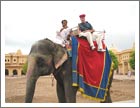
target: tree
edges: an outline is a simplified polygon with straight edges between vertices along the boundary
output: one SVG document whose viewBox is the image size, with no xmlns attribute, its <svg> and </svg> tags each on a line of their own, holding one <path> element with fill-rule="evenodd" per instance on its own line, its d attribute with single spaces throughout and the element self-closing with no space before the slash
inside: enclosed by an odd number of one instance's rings
<svg viewBox="0 0 140 108">
<path fill-rule="evenodd" d="M 27 62 L 23 65 L 22 69 L 23 67 L 23 73 L 26 74 L 27 70 L 28 63 Z"/>
<path fill-rule="evenodd" d="M 113 64 L 114 62 L 113 68 L 115 71 L 118 67 L 118 60 L 115 54 L 110 50 L 109 49 L 109 53 L 111 57 Z"/>
<path fill-rule="evenodd" d="M 129 62 L 130 66 L 134 71 L 135 69 L 135 51 L 133 51 L 130 56 Z"/>
</svg>

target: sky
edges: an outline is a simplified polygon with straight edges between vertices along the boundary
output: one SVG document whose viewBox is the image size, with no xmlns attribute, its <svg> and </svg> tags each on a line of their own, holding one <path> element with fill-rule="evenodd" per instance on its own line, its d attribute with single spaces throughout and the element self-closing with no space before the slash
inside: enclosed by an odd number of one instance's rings
<svg viewBox="0 0 140 108">
<path fill-rule="evenodd" d="M 113 44 L 116 46 L 118 50 L 122 50 L 131 48 L 134 42 L 135 42 L 136 29 L 138 29 L 136 25 L 138 22 L 138 16 L 139 3 L 136 1 L 2 1 L 1 4 L 1 15 L 2 31 L 1 35 L 3 40 L 4 40 L 5 49 L 5 53 L 15 52 L 19 49 L 21 49 L 23 54 L 28 54 L 31 48 L 32 44 L 41 39 L 48 38 L 56 42 L 56 31 L 60 29 L 62 25 L 61 26 L 61 21 L 64 19 L 68 20 L 68 26 L 71 28 L 77 26 L 80 22 L 79 15 L 84 13 L 85 15 L 86 13 L 86 20 L 91 23 L 94 29 L 98 31 L 106 30 L 105 42 L 108 48 L 109 47 Z"/>
</svg>

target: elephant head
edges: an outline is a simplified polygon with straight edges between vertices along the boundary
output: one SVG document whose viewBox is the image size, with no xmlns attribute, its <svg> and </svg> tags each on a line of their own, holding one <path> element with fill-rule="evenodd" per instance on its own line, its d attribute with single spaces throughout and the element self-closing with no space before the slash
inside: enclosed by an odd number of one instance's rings
<svg viewBox="0 0 140 108">
<path fill-rule="evenodd" d="M 37 41 L 34 45 L 33 44 L 31 50 L 28 56 L 28 63 L 27 76 L 26 95 L 25 102 L 30 103 L 28 102 L 32 102 L 33 97 L 35 88 L 36 82 L 39 77 L 40 76 L 49 75 L 54 72 L 57 68 L 63 64 L 63 62 L 67 59 L 67 55 L 66 51 L 63 47 L 58 44 L 53 43 L 53 42 L 48 39 L 43 39 L 45 40 L 41 40 Z"/>
</svg>

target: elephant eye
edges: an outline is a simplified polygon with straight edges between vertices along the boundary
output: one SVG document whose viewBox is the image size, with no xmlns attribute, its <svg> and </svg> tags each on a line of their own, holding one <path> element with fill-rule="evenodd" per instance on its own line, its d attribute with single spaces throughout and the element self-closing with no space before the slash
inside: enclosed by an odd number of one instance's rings
<svg viewBox="0 0 140 108">
<path fill-rule="evenodd" d="M 43 58 L 39 57 L 37 60 L 37 64 L 40 68 L 41 67 L 45 66 L 45 60 Z"/>
</svg>

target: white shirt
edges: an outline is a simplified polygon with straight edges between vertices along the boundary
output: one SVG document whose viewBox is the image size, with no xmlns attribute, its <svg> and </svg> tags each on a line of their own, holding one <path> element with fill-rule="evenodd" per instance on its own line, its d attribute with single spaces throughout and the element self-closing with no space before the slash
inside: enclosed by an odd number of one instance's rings
<svg viewBox="0 0 140 108">
<path fill-rule="evenodd" d="M 71 29 L 69 28 L 65 28 L 67 29 L 63 29 L 61 32 L 59 31 L 56 32 L 57 36 L 56 34 L 56 43 L 61 44 L 63 46 L 65 46 L 64 42 L 65 43 L 66 42 L 68 34 L 69 34 Z"/>
<path fill-rule="evenodd" d="M 67 29 L 64 29 L 60 32 L 57 31 L 57 36 L 59 36 L 59 38 L 63 39 L 61 40 L 66 40 L 68 35 L 69 34 L 71 29 L 69 28 L 65 28 Z"/>
</svg>

